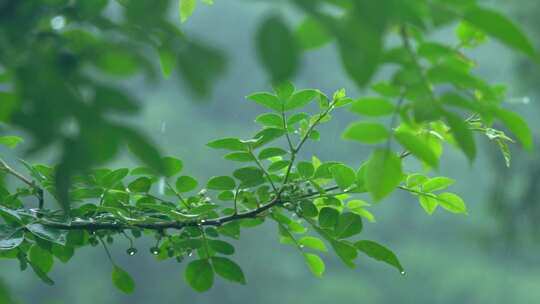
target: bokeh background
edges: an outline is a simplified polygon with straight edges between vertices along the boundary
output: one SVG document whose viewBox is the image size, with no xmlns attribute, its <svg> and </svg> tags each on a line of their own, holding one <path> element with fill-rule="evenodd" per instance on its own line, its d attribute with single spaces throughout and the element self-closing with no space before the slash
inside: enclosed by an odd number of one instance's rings
<svg viewBox="0 0 540 304">
<path fill-rule="evenodd" d="M 514 149 L 514 167 L 507 169 L 496 147 L 483 138 L 478 159 L 472 166 L 459 152 L 447 150 L 439 172 L 458 181 L 453 189 L 468 202 L 469 215 L 463 216 L 439 212 L 427 217 L 413 197 L 399 191 L 371 209 L 378 222 L 365 225 L 364 237 L 378 240 L 396 252 L 407 271 L 404 277 L 388 266 L 366 258 L 360 259 L 355 270 L 348 269 L 331 255 L 326 256 L 327 271 L 323 279 L 313 277 L 294 248 L 280 244 L 274 222 L 244 232 L 237 246 L 236 260 L 242 265 L 248 281 L 247 287 L 220 281 L 207 293 L 197 294 L 183 282 L 183 265 L 172 261 L 158 262 L 148 251 L 151 239 L 138 241 L 139 254 L 129 258 L 125 253 L 127 242 L 117 242 L 111 247 L 115 258 L 136 279 L 137 287 L 134 294 L 127 296 L 114 289 L 110 279 L 111 265 L 101 248 L 83 248 L 68 264 L 55 266 L 50 276 L 57 282 L 53 287 L 46 286 L 30 272 L 20 273 L 17 262 L 0 260 L 0 296 L 9 294 L 21 303 L 221 303 L 311 303 L 540 303 L 539 227 L 535 222 L 540 214 L 540 159 L 538 150 L 528 154 Z M 186 172 L 202 180 L 234 167 L 222 159 L 220 153 L 204 147 L 210 139 L 228 136 L 249 136 L 257 129 L 253 120 L 262 108 L 245 101 L 243 97 L 254 91 L 269 89 L 269 82 L 256 57 L 253 39 L 260 17 L 275 11 L 294 18 L 285 6 L 267 1 L 216 0 L 215 6 L 200 7 L 182 29 L 192 37 L 222 50 L 227 59 L 227 71 L 216 83 L 210 96 L 202 98 L 189 94 L 176 74 L 168 79 L 149 84 L 142 79 L 134 79 L 128 85 L 132 93 L 144 101 L 144 112 L 131 122 L 149 135 L 168 154 L 184 159 Z M 537 67 L 493 41 L 474 52 L 480 66 L 477 72 L 490 81 L 509 83 L 511 100 L 507 106 L 525 116 L 536 134 L 539 127 L 540 74 Z M 362 94 L 345 75 L 337 59 L 335 46 L 330 45 L 305 55 L 301 71 L 294 81 L 298 88 L 317 87 L 328 94 L 344 86 L 352 97 Z M 340 141 L 339 135 L 352 116 L 343 112 L 337 119 L 322 128 L 322 142 L 308 145 L 302 157 L 309 158 L 315 153 L 325 160 L 340 159 L 355 167 L 367 156 L 368 148 Z M 488 3 L 506 12 L 524 28 L 536 45 L 540 47 L 540 0 L 519 1 L 492 1 Z M 32 156 L 32 161 L 51 161 L 54 150 Z M 453 32 L 450 28 L 436 34 L 438 39 L 453 40 Z M 120 157 L 115 164 L 124 165 L 132 160 Z M 0 153 L 15 159 L 20 151 Z M 170 18 L 177 18 L 174 10 Z M 377 76 L 384 77 L 384 70 Z"/>
</svg>

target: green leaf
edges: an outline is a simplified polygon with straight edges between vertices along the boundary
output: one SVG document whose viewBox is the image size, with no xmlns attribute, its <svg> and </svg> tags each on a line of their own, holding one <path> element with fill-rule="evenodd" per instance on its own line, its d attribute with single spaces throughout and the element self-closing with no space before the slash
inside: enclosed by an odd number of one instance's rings
<svg viewBox="0 0 540 304">
<path fill-rule="evenodd" d="M 300 202 L 300 206 L 302 211 L 302 215 L 305 217 L 314 217 L 318 216 L 318 210 L 316 206 L 311 201 L 307 200 L 304 200 Z"/>
<path fill-rule="evenodd" d="M 281 112 L 284 106 L 284 105 L 277 96 L 271 94 L 266 92 L 258 92 L 260 93 L 255 93 L 250 95 L 245 98 L 252 101 L 253 101 L 261 105 L 273 110 L 277 112 Z"/>
<path fill-rule="evenodd" d="M 354 213 L 349 212 L 345 212 L 339 216 L 335 230 L 335 236 L 341 239 L 350 237 L 355 235 L 361 232 L 363 227 L 362 220 L 360 216 Z"/>
<path fill-rule="evenodd" d="M 311 17 L 306 17 L 299 26 L 296 31 L 296 36 L 302 48 L 307 49 L 313 49 L 318 48 L 324 45 L 332 40 L 332 36 L 326 29 L 323 25 L 319 23 L 316 19 Z"/>
<path fill-rule="evenodd" d="M 355 171 L 351 168 L 343 164 L 338 164 L 331 166 L 329 169 L 337 185 L 343 190 L 347 189 L 352 185 L 354 184 L 356 179 L 356 175 Z"/>
<path fill-rule="evenodd" d="M 15 136 L 0 136 L 0 145 L 3 145 L 11 149 L 15 148 L 19 143 L 23 142 L 23 139 L 19 137 Z"/>
<path fill-rule="evenodd" d="M 23 230 L 21 228 L 6 226 L 8 225 L 0 225 L 0 251 L 13 249 L 19 246 L 23 242 L 24 238 Z"/>
<path fill-rule="evenodd" d="M 279 99 L 284 101 L 289 99 L 289 98 L 294 92 L 295 91 L 295 87 L 293 83 L 289 81 L 285 81 L 283 82 L 274 84 L 273 87 L 274 90 Z"/>
<path fill-rule="evenodd" d="M 53 244 L 51 248 L 51 251 L 54 256 L 58 258 L 61 262 L 66 263 L 73 257 L 74 253 L 74 248 L 70 246 L 62 246 L 57 244 Z"/>
<path fill-rule="evenodd" d="M 438 205 L 438 200 L 430 195 L 420 195 L 419 198 L 419 202 L 421 206 L 427 214 L 431 215 L 436 209 Z"/>
<path fill-rule="evenodd" d="M 338 256 L 348 267 L 353 268 L 355 267 L 353 261 L 357 256 L 357 252 L 356 248 L 347 242 L 345 241 L 341 241 L 333 240 L 332 242 L 331 240 L 331 245 L 334 250 Z"/>
<path fill-rule="evenodd" d="M 207 186 L 208 189 L 217 190 L 233 190 L 236 186 L 234 179 L 228 176 L 216 176 L 218 177 L 213 177 L 208 181 Z"/>
<path fill-rule="evenodd" d="M 179 193 L 183 193 L 191 191 L 195 189 L 198 185 L 198 184 L 197 180 L 190 176 L 180 176 L 176 181 L 176 189 Z"/>
<path fill-rule="evenodd" d="M 263 173 L 259 168 L 253 167 L 243 167 L 245 168 L 240 168 L 236 170 L 233 172 L 233 176 L 240 180 L 243 187 L 250 187 L 257 186 L 263 183 L 264 183 Z"/>
<path fill-rule="evenodd" d="M 479 29 L 492 36 L 508 46 L 520 51 L 521 51 L 531 57 L 538 58 L 538 55 L 532 44 L 523 32 L 511 21 L 503 15 L 495 11 L 479 7 L 472 7 L 466 11 L 464 18 L 466 20 Z"/>
<path fill-rule="evenodd" d="M 187 283 L 195 290 L 199 292 L 205 291 L 211 288 L 213 284 L 214 278 L 214 273 L 211 263 L 206 259 L 198 259 L 190 262 L 187 266 L 185 270 L 184 277 Z"/>
<path fill-rule="evenodd" d="M 325 270 L 325 265 L 321 258 L 318 255 L 310 253 L 304 253 L 304 259 L 310 270 L 314 275 L 321 278 Z"/>
<path fill-rule="evenodd" d="M 66 242 L 66 237 L 67 233 L 65 230 L 61 230 L 47 227 L 41 224 L 29 224 L 25 226 L 31 233 L 40 238 L 64 246 Z"/>
<path fill-rule="evenodd" d="M 135 180 L 128 185 L 128 187 L 129 191 L 139 193 L 145 193 L 149 191 L 151 187 L 152 183 L 149 177 L 140 177 Z"/>
<path fill-rule="evenodd" d="M 224 156 L 224 158 L 231 161 L 246 162 L 250 162 L 255 160 L 251 153 L 245 152 L 233 152 Z"/>
<path fill-rule="evenodd" d="M 288 152 L 283 149 L 279 148 L 272 147 L 268 148 L 262 149 L 258 156 L 261 160 L 284 155 L 288 153 Z"/>
<path fill-rule="evenodd" d="M 327 249 L 324 243 L 321 239 L 315 237 L 309 236 L 305 236 L 298 240 L 298 242 L 301 246 L 316 250 L 323 252 L 327 252 Z"/>
<path fill-rule="evenodd" d="M 45 283 L 48 285 L 54 285 L 54 281 L 49 277 L 48 277 L 46 273 L 44 272 L 39 268 L 31 262 L 30 261 L 30 265 L 35 274 Z"/>
<path fill-rule="evenodd" d="M 457 195 L 453 193 L 446 192 L 438 195 L 437 194 L 437 199 L 439 203 L 440 206 L 453 213 L 461 213 L 465 214 L 467 213 L 467 209 L 465 204 L 463 200 Z"/>
<path fill-rule="evenodd" d="M 209 240 L 208 243 L 211 248 L 217 252 L 223 254 L 227 255 L 231 255 L 234 254 L 235 250 L 233 246 L 229 243 L 221 240 Z"/>
<path fill-rule="evenodd" d="M 441 190 L 446 188 L 453 184 L 455 182 L 453 179 L 446 177 L 437 177 L 429 179 L 422 184 L 422 191 L 425 192 L 431 192 Z"/>
<path fill-rule="evenodd" d="M 115 287 L 119 289 L 121 291 L 127 294 L 131 294 L 134 290 L 135 288 L 135 284 L 131 276 L 125 271 L 116 265 L 113 266 L 112 275 L 112 281 Z"/>
<path fill-rule="evenodd" d="M 531 151 L 533 147 L 533 137 L 531 131 L 523 118 L 516 114 L 507 110 L 500 109 L 496 113 L 497 118 L 498 118 L 512 131 L 522 144 L 527 150 Z"/>
<path fill-rule="evenodd" d="M 171 75 L 172 71 L 176 68 L 177 63 L 177 59 L 175 54 L 169 49 L 164 47 L 158 49 L 158 52 L 161 70 L 164 77 L 167 78 Z"/>
<path fill-rule="evenodd" d="M 343 134 L 343 138 L 348 140 L 352 140 L 364 143 L 370 144 L 374 144 L 382 142 L 388 139 L 391 133 L 382 125 L 377 123 L 365 122 L 357 122 L 350 125 L 346 129 Z"/>
<path fill-rule="evenodd" d="M 320 94 L 318 90 L 310 89 L 306 89 L 308 90 L 302 90 L 295 93 L 291 96 L 289 100 L 285 103 L 284 110 L 288 111 L 303 107 L 305 106 L 314 99 Z"/>
<path fill-rule="evenodd" d="M 283 128 L 284 124 L 283 120 L 281 116 L 275 113 L 265 113 L 256 117 L 255 121 L 260 124 L 264 126 L 270 127 Z"/>
<path fill-rule="evenodd" d="M 52 269 L 54 261 L 51 253 L 36 244 L 35 244 L 30 247 L 30 249 L 28 253 L 29 259 L 32 263 L 34 265 L 38 268 L 45 273 L 48 273 Z"/>
<path fill-rule="evenodd" d="M 436 154 L 432 150 L 428 144 L 418 136 L 410 132 L 406 131 L 398 131 L 394 134 L 396 138 L 401 145 L 419 159 L 432 167 L 438 167 L 438 158 Z"/>
<path fill-rule="evenodd" d="M 179 0 L 179 14 L 181 22 L 185 22 L 193 13 L 196 7 L 196 0 Z"/>
<path fill-rule="evenodd" d="M 394 253 L 390 250 L 383 246 L 373 241 L 367 240 L 363 240 L 355 243 L 355 247 L 370 257 L 375 259 L 386 263 L 398 269 L 401 274 L 404 274 L 404 270 L 398 259 Z"/>
<path fill-rule="evenodd" d="M 166 172 L 166 169 L 161 156 L 158 149 L 150 142 L 143 136 L 138 133 L 137 132 L 127 128 L 122 129 L 122 134 L 127 141 L 128 146 L 130 151 L 141 161 L 159 173 L 162 174 Z"/>
<path fill-rule="evenodd" d="M 281 170 L 287 167 L 289 167 L 288 166 L 290 162 L 289 160 L 279 160 L 274 162 L 268 167 L 268 171 L 271 172 L 273 172 Z"/>
<path fill-rule="evenodd" d="M 366 1 L 362 1 L 355 5 L 354 14 L 345 19 L 346 23 L 342 24 L 342 30 L 337 37 L 338 39 L 338 48 L 341 58 L 343 66 L 347 73 L 355 82 L 358 86 L 362 87 L 367 84 L 377 70 L 383 48 L 383 33 L 385 29 L 385 20 L 389 15 L 384 3 L 377 3 Z"/>
<path fill-rule="evenodd" d="M 2 206 L 0 204 L 0 216 L 4 218 L 5 221 L 9 223 L 11 222 L 18 223 L 22 223 L 22 219 L 18 212 L 15 210 L 10 209 Z"/>
<path fill-rule="evenodd" d="M 388 150 L 382 149 L 376 149 L 372 154 L 366 166 L 365 179 L 365 184 L 367 189 L 375 201 L 379 201 L 391 193 L 398 186 L 402 179 L 402 168 L 401 159 L 394 153 Z"/>
<path fill-rule="evenodd" d="M 315 171 L 313 164 L 311 162 L 307 162 L 303 161 L 304 162 L 299 162 L 296 166 L 296 168 L 298 172 L 303 178 L 307 179 L 313 176 L 313 175 Z"/>
<path fill-rule="evenodd" d="M 242 284 L 246 284 L 245 277 L 240 267 L 233 261 L 227 258 L 221 257 L 212 257 L 211 260 L 215 271 L 218 275 L 227 280 L 238 283 Z"/>
<path fill-rule="evenodd" d="M 280 17 L 276 16 L 270 16 L 263 21 L 256 33 L 256 43 L 258 56 L 262 64 L 270 74 L 273 82 L 279 83 L 291 79 L 298 68 L 300 53 L 294 37 L 292 33 Z"/>
<path fill-rule="evenodd" d="M 296 113 L 289 117 L 287 121 L 287 126 L 288 124 L 289 128 L 300 121 L 309 119 L 309 115 L 306 113 L 302 112 L 300 113 Z"/>
<path fill-rule="evenodd" d="M 258 140 L 253 145 L 254 149 L 264 145 L 281 137 L 285 135 L 285 131 L 281 128 L 265 128 L 259 132 L 254 135 L 254 139 Z"/>
<path fill-rule="evenodd" d="M 319 214 L 318 223 L 319 221 L 319 226 L 323 228 L 334 228 L 338 222 L 339 214 L 339 213 L 336 209 L 329 207 L 325 207 L 320 210 Z"/>
<path fill-rule="evenodd" d="M 163 161 L 165 168 L 165 174 L 163 174 L 167 177 L 171 177 L 179 173 L 180 173 L 183 168 L 183 162 L 179 159 L 172 157 L 165 157 L 164 156 Z"/>
<path fill-rule="evenodd" d="M 215 140 L 208 143 L 207 146 L 211 148 L 235 151 L 243 151 L 247 150 L 247 145 L 236 138 L 224 138 L 216 140 Z"/>
<path fill-rule="evenodd" d="M 352 112 L 367 116 L 377 117 L 378 116 L 383 116 L 391 114 L 395 112 L 395 108 L 393 104 L 386 99 L 381 97 L 364 97 L 366 98 L 361 98 L 354 102 L 349 110 Z"/>
<path fill-rule="evenodd" d="M 464 122 L 462 118 L 457 115 L 453 113 L 448 112 L 444 115 L 446 115 L 447 122 L 456 141 L 461 150 L 463 151 L 470 161 L 474 160 L 476 156 L 476 148 L 474 138 L 472 132 L 469 128 L 466 122 Z"/>
<path fill-rule="evenodd" d="M 124 178 L 128 175 L 130 169 L 124 168 L 121 169 L 118 169 L 113 171 L 108 174 L 102 179 L 101 184 L 106 188 L 112 188 Z"/>
</svg>

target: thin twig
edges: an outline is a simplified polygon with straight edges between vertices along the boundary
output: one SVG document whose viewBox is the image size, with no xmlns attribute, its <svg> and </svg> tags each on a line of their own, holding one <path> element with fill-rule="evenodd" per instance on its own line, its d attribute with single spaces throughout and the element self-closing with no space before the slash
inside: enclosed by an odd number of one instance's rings
<svg viewBox="0 0 540 304">
<path fill-rule="evenodd" d="M 15 177 L 32 188 L 36 191 L 36 196 L 38 199 L 38 207 L 39 209 L 43 209 L 44 203 L 44 194 L 43 189 L 42 189 L 35 184 L 35 182 L 29 179 L 22 174 L 10 167 L 4 160 L 0 159 L 0 164 L 1 168 L 0 169 L 4 169 L 9 174 Z"/>
</svg>

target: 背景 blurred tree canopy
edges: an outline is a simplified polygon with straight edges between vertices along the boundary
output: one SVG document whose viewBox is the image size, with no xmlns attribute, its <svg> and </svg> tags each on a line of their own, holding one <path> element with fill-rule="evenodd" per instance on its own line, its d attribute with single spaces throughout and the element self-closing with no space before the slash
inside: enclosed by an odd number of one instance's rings
<svg viewBox="0 0 540 304">
<path fill-rule="evenodd" d="M 322 275 L 326 267 L 319 255 L 331 248 L 344 263 L 353 268 L 359 252 L 405 271 L 394 252 L 371 240 L 360 238 L 364 221 L 375 221 L 368 202 L 376 203 L 397 189 L 410 193 L 429 215 L 441 208 L 453 213 L 467 214 L 465 202 L 455 193 L 442 192 L 455 181 L 438 173 L 439 162 L 446 142 L 462 151 L 471 162 L 478 158 L 474 134 L 481 134 L 494 143 L 507 167 L 511 162 L 509 145 L 517 141 L 528 150 L 533 149 L 532 135 L 523 118 L 505 108 L 506 86 L 492 83 L 475 74 L 476 62 L 466 54 L 491 37 L 536 62 L 539 55 L 522 31 L 503 14 L 469 0 L 449 1 L 279 1 L 276 6 L 294 9 L 294 15 L 270 9 L 258 22 L 252 46 L 274 92 L 255 92 L 246 98 L 269 111 L 254 119 L 262 127 L 251 137 L 227 137 L 208 142 L 210 148 L 230 151 L 224 159 L 240 164 L 231 174 L 211 177 L 204 186 L 193 176 L 180 175 L 185 163 L 176 157 L 164 157 L 160 147 L 135 124 L 128 122 L 146 105 L 127 85 L 135 80 L 151 84 L 176 73 L 193 98 L 209 96 L 216 82 L 227 69 L 227 52 L 181 30 L 172 14 L 186 24 L 198 3 L 193 0 L 173 1 L 4 1 L 0 2 L 0 119 L 4 123 L 0 143 L 15 148 L 21 139 L 8 133 L 21 131 L 29 141 L 25 156 L 53 148 L 55 166 L 22 162 L 27 171 L 22 173 L 2 160 L 2 172 L 25 187 L 3 183 L 1 197 L 2 256 L 18 260 L 22 271 L 29 266 L 46 283 L 54 282 L 48 276 L 55 259 L 66 263 L 80 247 L 103 245 L 113 267 L 112 282 L 122 291 L 132 293 L 135 281 L 120 267 L 107 249 L 117 237 L 129 240 L 128 256 L 138 253 L 133 240 L 144 234 L 154 235 L 157 243 L 149 250 L 160 259 L 175 258 L 180 262 L 194 254 L 199 258 L 188 263 L 184 276 L 188 284 L 197 291 L 207 291 L 213 284 L 215 274 L 227 280 L 243 284 L 247 281 L 239 265 L 227 257 L 236 251 L 223 237 L 239 239 L 241 230 L 261 225 L 266 218 L 277 223 L 281 242 L 297 247 L 309 268 L 317 277 Z M 317 89 L 297 89 L 291 82 L 301 70 L 302 59 L 309 51 L 333 44 L 343 72 L 366 95 L 350 98 L 342 88 L 328 95 Z M 306 142 L 322 140 L 318 128 L 344 106 L 358 117 L 342 132 L 342 138 L 368 146 L 371 154 L 355 170 L 341 160 L 322 161 L 314 155 L 307 158 L 302 149 Z M 102 168 L 125 150 L 141 163 L 135 168 Z M 455 27 L 456 41 L 438 41 L 432 38 L 434 32 Z M 37 198 L 39 208 L 31 208 L 33 196 Z"/>
</svg>

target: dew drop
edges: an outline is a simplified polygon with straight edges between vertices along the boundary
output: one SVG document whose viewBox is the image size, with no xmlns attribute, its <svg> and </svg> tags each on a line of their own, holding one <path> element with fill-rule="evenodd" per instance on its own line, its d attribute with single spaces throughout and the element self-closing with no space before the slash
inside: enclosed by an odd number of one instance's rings
<svg viewBox="0 0 540 304">
<path fill-rule="evenodd" d="M 53 17 L 50 22 L 52 29 L 57 31 L 62 29 L 65 25 L 66 21 L 64 16 L 60 15 Z"/>
<path fill-rule="evenodd" d="M 304 245 L 299 245 L 300 248 L 304 248 Z"/>
<path fill-rule="evenodd" d="M 137 253 L 137 249 L 132 247 L 131 247 L 127 249 L 126 252 L 129 256 L 133 256 Z"/>
<path fill-rule="evenodd" d="M 405 277 L 406 273 L 405 271 L 401 271 L 400 273 L 403 277 L 404 275 Z"/>
<path fill-rule="evenodd" d="M 191 257 L 193 254 L 194 253 L 190 250 L 188 253 L 188 257 Z"/>
</svg>

